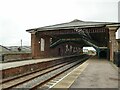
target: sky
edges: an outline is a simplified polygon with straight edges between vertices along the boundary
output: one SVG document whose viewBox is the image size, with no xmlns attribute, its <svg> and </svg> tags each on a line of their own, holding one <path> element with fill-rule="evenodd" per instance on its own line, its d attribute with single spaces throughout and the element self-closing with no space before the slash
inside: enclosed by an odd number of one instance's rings
<svg viewBox="0 0 120 90">
<path fill-rule="evenodd" d="M 52 25 L 62 23 L 71 21 L 75 19 L 78 19 L 84 21 L 91 21 L 110 22 L 118 22 L 118 1 L 120 0 L 0 0 L 0 45 L 9 46 L 20 46 L 21 44 L 21 38 L 22 40 L 22 44 L 25 45 L 30 46 L 31 44 L 31 37 L 30 33 L 26 32 L 27 29 L 36 28 L 44 26 Z"/>
</svg>

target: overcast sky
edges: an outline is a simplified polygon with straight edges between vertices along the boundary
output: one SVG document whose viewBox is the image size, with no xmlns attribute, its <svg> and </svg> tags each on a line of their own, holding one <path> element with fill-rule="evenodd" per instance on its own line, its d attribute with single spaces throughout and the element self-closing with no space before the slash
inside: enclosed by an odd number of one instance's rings
<svg viewBox="0 0 120 90">
<path fill-rule="evenodd" d="M 0 45 L 11 46 L 20 45 L 20 42 L 22 38 L 23 44 L 24 45 L 30 45 L 31 43 L 31 38 L 30 33 L 26 32 L 27 29 L 36 28 L 48 25 L 50 25 L 67 22 L 71 21 L 75 19 L 79 19 L 85 21 L 91 21 L 114 22 L 118 22 L 118 1 L 120 0 L 0 0 Z"/>
</svg>

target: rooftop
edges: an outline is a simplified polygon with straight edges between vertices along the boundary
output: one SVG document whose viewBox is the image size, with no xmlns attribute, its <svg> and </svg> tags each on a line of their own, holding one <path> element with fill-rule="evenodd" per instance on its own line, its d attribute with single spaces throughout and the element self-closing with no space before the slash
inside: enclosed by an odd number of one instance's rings
<svg viewBox="0 0 120 90">
<path fill-rule="evenodd" d="M 69 22 L 58 24 L 46 26 L 32 29 L 27 30 L 25 31 L 32 33 L 30 32 L 44 31 L 53 30 L 66 29 L 73 29 L 79 27 L 77 28 L 82 28 L 95 27 L 100 27 L 108 25 L 111 26 L 120 26 L 120 23 L 110 22 L 96 22 L 84 21 L 76 19 L 74 20 Z"/>
</svg>

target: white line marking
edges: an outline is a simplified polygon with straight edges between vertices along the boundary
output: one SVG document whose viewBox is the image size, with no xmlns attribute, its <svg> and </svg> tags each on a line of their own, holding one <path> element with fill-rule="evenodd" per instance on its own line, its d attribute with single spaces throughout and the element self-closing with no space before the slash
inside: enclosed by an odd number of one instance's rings
<svg viewBox="0 0 120 90">
<path fill-rule="evenodd" d="M 77 69 L 80 68 L 78 67 L 85 63 L 87 62 L 87 61 L 83 63 L 76 68 L 74 69 L 62 78 L 59 80 L 54 84 L 47 89 L 48 90 L 54 86 L 59 82 L 63 80 L 63 79 L 69 75 Z"/>
</svg>

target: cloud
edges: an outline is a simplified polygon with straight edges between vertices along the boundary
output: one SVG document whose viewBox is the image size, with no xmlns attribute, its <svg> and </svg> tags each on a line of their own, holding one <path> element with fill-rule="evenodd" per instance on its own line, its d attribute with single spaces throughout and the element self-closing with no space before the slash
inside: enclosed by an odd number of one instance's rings
<svg viewBox="0 0 120 90">
<path fill-rule="evenodd" d="M 29 33 L 25 31 L 27 29 L 40 27 L 44 26 L 49 25 L 66 22 L 72 21 L 74 19 L 78 19 L 86 21 L 112 21 L 116 22 L 118 19 L 118 11 L 117 2 L 118 0 L 95 0 L 0 0 L 0 12 L 1 10 L 0 19 L 0 33 L 2 33 L 2 35 L 0 37 L 0 44 L 7 45 L 20 45 L 20 40 L 23 39 L 23 45 L 30 45 L 31 42 L 30 35 Z"/>
</svg>

